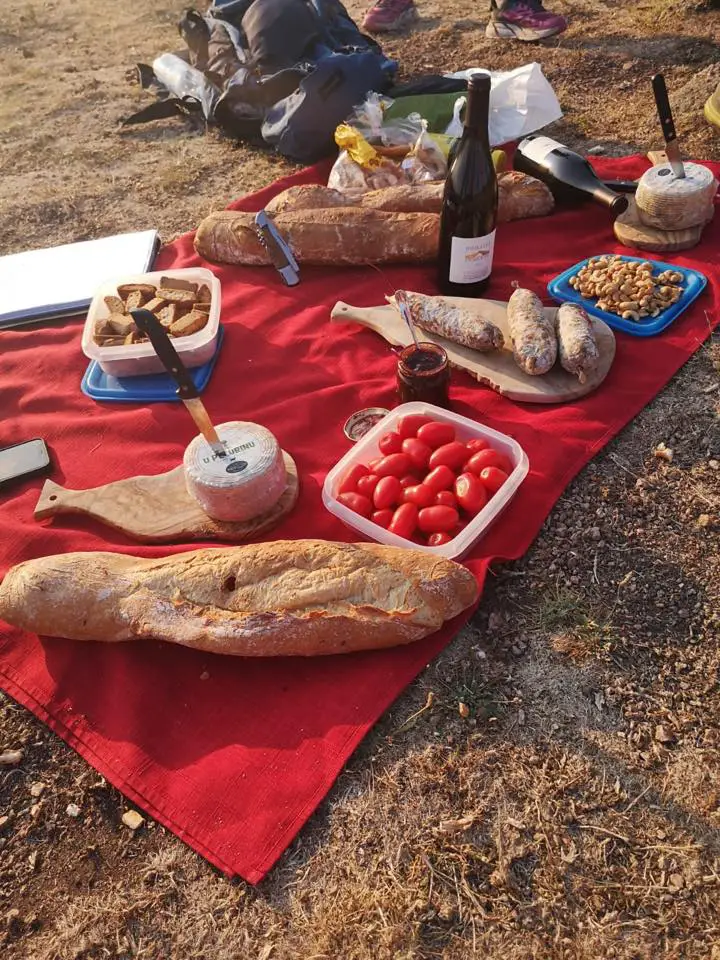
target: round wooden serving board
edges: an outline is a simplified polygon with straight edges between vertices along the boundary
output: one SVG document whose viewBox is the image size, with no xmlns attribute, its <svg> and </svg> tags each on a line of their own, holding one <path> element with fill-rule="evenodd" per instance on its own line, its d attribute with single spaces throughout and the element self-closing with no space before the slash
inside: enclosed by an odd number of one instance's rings
<svg viewBox="0 0 720 960">
<path fill-rule="evenodd" d="M 645 225 L 639 218 L 634 197 L 629 199 L 629 205 L 626 211 L 616 218 L 614 225 L 614 233 L 617 240 L 624 245 L 628 247 L 655 252 L 672 252 L 692 248 L 700 241 L 704 224 L 681 230 L 669 231 Z"/>
<path fill-rule="evenodd" d="M 237 542 L 249 540 L 273 527 L 292 510 L 298 498 L 299 488 L 297 468 L 289 453 L 283 452 L 287 473 L 287 488 L 278 502 L 271 510 L 249 521 L 234 523 L 210 518 L 186 489 L 183 465 L 157 476 L 137 476 L 81 491 L 69 490 L 49 480 L 43 486 L 34 514 L 37 521 L 59 514 L 79 514 L 91 517 L 143 543 L 162 543 L 192 540 L 219 540 Z"/>
<path fill-rule="evenodd" d="M 602 383 L 612 364 L 615 353 L 615 338 L 612 330 L 602 320 L 591 318 L 600 354 L 600 363 L 597 371 L 583 384 L 563 369 L 558 362 L 547 374 L 534 377 L 524 373 L 515 362 L 511 350 L 505 303 L 491 300 L 447 297 L 448 300 L 468 310 L 477 312 L 497 325 L 504 335 L 506 345 L 503 350 L 485 354 L 452 342 L 435 334 L 418 330 L 418 335 L 443 347 L 447 353 L 451 366 L 464 370 L 480 382 L 515 401 L 534 403 L 556 403 L 578 399 L 592 392 Z M 376 332 L 393 345 L 406 346 L 412 342 L 410 332 L 395 308 L 389 304 L 361 309 L 339 301 L 332 310 L 331 320 L 335 322 L 356 322 Z M 546 308 L 546 313 L 554 318 L 558 308 Z"/>
</svg>

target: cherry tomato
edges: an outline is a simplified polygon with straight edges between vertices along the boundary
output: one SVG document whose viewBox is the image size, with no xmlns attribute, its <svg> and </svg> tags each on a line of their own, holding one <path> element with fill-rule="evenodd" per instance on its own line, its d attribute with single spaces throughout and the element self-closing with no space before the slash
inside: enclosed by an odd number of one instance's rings
<svg viewBox="0 0 720 960">
<path fill-rule="evenodd" d="M 460 507 L 468 513 L 474 516 L 484 507 L 488 500 L 487 490 L 477 475 L 469 472 L 460 475 L 455 482 L 454 489 Z"/>
<path fill-rule="evenodd" d="M 373 507 L 371 501 L 366 497 L 354 492 L 338 493 L 337 500 L 351 510 L 364 517 L 369 517 L 373 511 Z"/>
<path fill-rule="evenodd" d="M 393 517 L 393 510 L 389 509 L 385 509 L 376 511 L 372 514 L 370 520 L 383 528 L 387 529 Z"/>
<path fill-rule="evenodd" d="M 436 492 L 443 490 L 447 490 L 453 486 L 455 479 L 455 474 L 449 467 L 442 465 L 430 471 L 422 482 Z"/>
<path fill-rule="evenodd" d="M 490 448 L 474 453 L 467 463 L 467 469 L 471 472 L 479 475 L 484 468 L 489 467 L 496 467 L 508 474 L 512 471 L 512 465 L 507 457 Z"/>
<path fill-rule="evenodd" d="M 441 465 L 445 465 L 455 469 L 462 467 L 468 457 L 468 453 L 466 445 L 457 441 L 453 441 L 437 448 L 433 452 L 429 460 L 429 465 L 431 469 Z"/>
<path fill-rule="evenodd" d="M 376 510 L 383 510 L 398 505 L 401 500 L 403 491 L 398 478 L 394 476 L 385 476 L 380 479 L 373 493 L 373 503 Z"/>
<path fill-rule="evenodd" d="M 413 467 L 417 469 L 422 469 L 427 467 L 432 451 L 430 447 L 416 438 L 407 438 L 402 443 L 402 452 L 406 454 L 410 457 Z"/>
<path fill-rule="evenodd" d="M 418 484 L 419 480 L 414 474 L 407 474 L 400 478 L 400 483 L 402 488 L 404 489 L 408 487 L 414 486 Z"/>
<path fill-rule="evenodd" d="M 433 490 L 423 483 L 405 488 L 403 495 L 404 502 L 409 502 L 414 503 L 420 508 L 430 506 L 433 502 L 435 494 Z"/>
<path fill-rule="evenodd" d="M 374 473 L 377 466 L 381 461 L 384 457 L 379 457 L 369 461 L 368 466 L 368 470 L 373 473 Z"/>
<path fill-rule="evenodd" d="M 389 531 L 399 536 L 407 539 L 411 537 L 415 530 L 417 525 L 418 515 L 418 509 L 416 505 L 411 503 L 404 503 L 396 509 L 388 528 Z"/>
<path fill-rule="evenodd" d="M 432 418 L 422 415 L 406 415 L 400 419 L 397 425 L 397 431 L 403 439 L 415 437 L 420 429 L 425 425 L 432 422 Z"/>
<path fill-rule="evenodd" d="M 435 422 L 431 422 L 423 426 L 418 430 L 417 437 L 433 449 L 454 441 L 455 437 L 455 429 L 451 424 Z"/>
<path fill-rule="evenodd" d="M 485 449 L 489 449 L 489 443 L 485 440 L 481 438 L 474 438 L 466 442 L 466 446 L 472 455 L 473 454 Z"/>
<path fill-rule="evenodd" d="M 489 466 L 481 471 L 479 478 L 482 483 L 491 494 L 496 493 L 503 485 L 507 481 L 508 477 L 507 473 L 495 466 Z"/>
<path fill-rule="evenodd" d="M 421 530 L 426 533 L 449 532 L 455 528 L 459 520 L 459 516 L 458 511 L 450 507 L 436 505 L 422 509 L 418 515 L 418 525 Z"/>
<path fill-rule="evenodd" d="M 383 457 L 374 469 L 375 474 L 380 477 L 393 476 L 398 478 L 408 473 L 412 465 L 411 461 L 407 454 L 401 453 L 396 453 Z"/>
<path fill-rule="evenodd" d="M 361 477 L 357 482 L 357 492 L 371 500 L 372 498 L 373 492 L 378 483 L 380 478 L 373 474 L 369 474 Z"/>
<path fill-rule="evenodd" d="M 449 490 L 442 490 L 436 493 L 433 502 L 436 505 L 448 506 L 457 509 L 458 504 L 454 493 Z"/>
<path fill-rule="evenodd" d="M 350 493 L 356 491 L 359 479 L 368 473 L 368 468 L 364 465 L 359 463 L 351 467 L 341 480 L 337 489 L 338 494 Z"/>
<path fill-rule="evenodd" d="M 429 546 L 440 546 L 449 543 L 453 538 L 448 532 L 437 532 L 430 535 L 427 542 Z"/>
<path fill-rule="evenodd" d="M 391 432 L 381 437 L 378 443 L 378 446 L 381 453 L 386 456 L 391 454 L 400 452 L 402 447 L 402 439 L 399 433 L 395 432 Z"/>
</svg>

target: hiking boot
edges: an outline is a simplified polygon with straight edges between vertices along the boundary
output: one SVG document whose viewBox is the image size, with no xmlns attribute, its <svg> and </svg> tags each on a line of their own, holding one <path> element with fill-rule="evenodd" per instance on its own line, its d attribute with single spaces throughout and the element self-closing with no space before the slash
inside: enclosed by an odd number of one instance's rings
<svg viewBox="0 0 720 960">
<path fill-rule="evenodd" d="M 412 24 L 418 19 L 418 13 L 414 0 L 379 0 L 367 13 L 362 24 L 362 29 L 373 33 L 394 31 L 399 30 Z"/>
<path fill-rule="evenodd" d="M 486 28 L 486 37 L 498 39 L 515 39 L 523 41 L 534 41 L 546 38 L 563 32 L 567 26 L 567 21 L 561 16 L 545 10 L 540 0 L 513 0 L 500 9 L 493 8 L 492 17 Z"/>
</svg>

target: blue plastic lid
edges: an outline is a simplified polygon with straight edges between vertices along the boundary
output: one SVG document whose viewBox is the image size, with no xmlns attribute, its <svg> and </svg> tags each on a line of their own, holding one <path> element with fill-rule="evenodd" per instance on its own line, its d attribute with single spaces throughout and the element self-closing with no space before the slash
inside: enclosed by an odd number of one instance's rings
<svg viewBox="0 0 720 960">
<path fill-rule="evenodd" d="M 81 383 L 82 392 L 96 401 L 127 403 L 142 403 L 178 401 L 177 386 L 173 379 L 166 373 L 132 377 L 118 378 L 105 374 L 96 360 L 89 364 Z M 202 392 L 207 385 L 215 365 L 224 336 L 223 325 L 218 328 L 217 346 L 212 358 L 205 364 L 189 371 L 198 391 Z"/>
</svg>

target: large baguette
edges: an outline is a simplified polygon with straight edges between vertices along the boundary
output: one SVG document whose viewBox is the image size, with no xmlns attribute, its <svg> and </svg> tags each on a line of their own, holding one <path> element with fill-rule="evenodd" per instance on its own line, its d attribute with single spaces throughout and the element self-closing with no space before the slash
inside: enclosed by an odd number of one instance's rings
<svg viewBox="0 0 720 960">
<path fill-rule="evenodd" d="M 478 593 L 475 578 L 461 565 L 420 552 L 371 544 L 348 544 L 308 540 L 274 542 L 222 549 L 203 549 L 160 559 L 143 559 L 105 552 L 64 554 L 27 561 L 11 569 L 0 586 L 0 619 L 31 632 L 70 639 L 115 642 L 143 639 L 163 640 L 211 652 L 243 656 L 324 655 L 410 643 L 431 633 L 475 602 Z"/>
<path fill-rule="evenodd" d="M 439 218 L 438 214 L 394 213 L 354 207 L 340 207 L 325 209 L 305 209 L 276 214 L 273 223 L 300 263 L 320 265 L 357 265 L 373 263 L 429 262 L 436 258 L 439 233 Z M 222 211 L 210 215 L 201 222 L 195 237 L 195 250 L 205 259 L 215 262 L 250 265 L 269 265 L 271 261 L 267 251 L 260 243 L 254 229 L 254 214 L 234 211 Z"/>
<path fill-rule="evenodd" d="M 441 213 L 444 182 L 431 182 L 426 184 L 393 186 L 358 194 L 346 194 L 328 187 L 315 184 L 302 185 L 289 188 L 274 197 L 265 207 L 268 213 L 274 214 L 296 210 L 355 206 L 389 212 L 408 213 Z"/>
<path fill-rule="evenodd" d="M 399 185 L 367 192 L 363 194 L 346 194 L 328 187 L 315 184 L 302 185 L 289 188 L 279 194 L 266 205 L 266 211 L 272 214 L 301 210 L 356 206 L 390 212 L 413 213 L 441 213 L 444 181 L 413 185 Z M 509 171 L 498 175 L 498 222 L 546 215 L 551 212 L 554 206 L 553 196 L 548 187 L 537 179 L 517 171 Z"/>
</svg>

